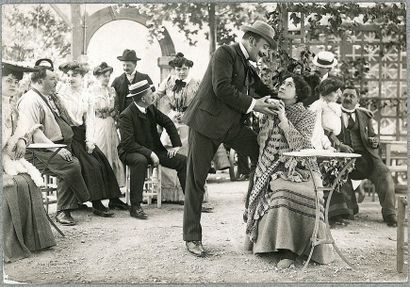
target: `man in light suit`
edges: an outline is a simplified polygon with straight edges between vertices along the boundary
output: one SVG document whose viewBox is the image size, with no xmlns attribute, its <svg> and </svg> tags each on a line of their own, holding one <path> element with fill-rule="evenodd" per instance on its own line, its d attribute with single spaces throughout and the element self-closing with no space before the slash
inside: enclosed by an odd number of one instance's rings
<svg viewBox="0 0 410 287">
<path fill-rule="evenodd" d="M 259 57 L 266 55 L 269 49 L 274 46 L 274 29 L 263 21 L 257 21 L 251 26 L 246 26 L 242 28 L 245 33 L 240 43 L 236 43 L 232 45 L 219 47 L 212 56 L 197 93 L 184 115 L 183 119 L 190 128 L 188 161 L 183 223 L 183 239 L 186 243 L 187 250 L 193 254 L 200 257 L 206 255 L 202 244 L 201 207 L 205 190 L 204 186 L 208 171 L 211 165 L 211 161 L 219 145 L 224 143 L 235 149 L 239 153 L 249 157 L 256 163 L 259 150 L 255 133 L 243 123 L 246 115 L 253 111 L 260 112 L 264 114 L 273 115 L 274 105 L 266 102 L 272 92 L 261 82 L 249 60 L 256 62 Z"/>
<path fill-rule="evenodd" d="M 146 79 L 151 86 L 153 83 L 151 79 L 147 74 L 141 73 L 136 70 L 137 65 L 137 61 L 142 60 L 136 56 L 136 52 L 133 50 L 125 49 L 122 56 L 118 56 L 117 59 L 121 61 L 123 65 L 123 69 L 124 73 L 120 76 L 114 79 L 112 86 L 115 90 L 117 95 L 118 109 L 119 114 L 132 102 L 131 98 L 126 97 L 129 93 L 128 85 L 134 84 L 138 82 Z M 155 91 L 155 89 L 152 85 L 152 91 Z"/>
<path fill-rule="evenodd" d="M 395 207 L 395 189 L 393 179 L 388 168 L 383 162 L 379 155 L 378 150 L 379 143 L 371 122 L 372 116 L 371 112 L 361 108 L 357 108 L 359 98 L 357 90 L 353 87 L 348 87 L 343 89 L 342 100 L 342 130 L 338 137 L 341 142 L 338 148 L 344 152 L 353 152 L 361 154 L 361 157 L 356 160 L 355 168 L 349 175 L 349 179 L 358 180 L 369 179 L 374 185 L 379 198 L 380 203 L 382 207 L 382 214 L 384 222 L 389 226 L 393 227 L 397 226 L 397 221 Z M 330 204 L 332 205 L 332 199 Z"/>
</svg>

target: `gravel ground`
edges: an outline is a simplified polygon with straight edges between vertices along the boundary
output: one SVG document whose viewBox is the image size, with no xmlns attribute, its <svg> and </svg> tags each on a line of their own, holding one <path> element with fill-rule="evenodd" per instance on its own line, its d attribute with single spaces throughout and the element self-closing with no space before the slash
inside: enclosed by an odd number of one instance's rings
<svg viewBox="0 0 410 287">
<path fill-rule="evenodd" d="M 287 270 L 276 270 L 277 257 L 273 254 L 257 256 L 244 251 L 244 235 L 245 225 L 242 221 L 243 205 L 243 195 L 248 182 L 230 182 L 224 172 L 210 177 L 209 186 L 209 203 L 214 206 L 214 212 L 202 214 L 203 240 L 204 246 L 212 253 L 205 258 L 196 258 L 187 253 L 182 237 L 182 225 L 183 205 L 164 204 L 160 210 L 153 205 L 144 207 L 150 219 L 144 221 L 131 218 L 126 211 L 116 211 L 113 218 L 96 217 L 86 210 L 77 211 L 72 214 L 80 223 L 73 227 L 61 227 L 67 237 L 61 237 L 56 231 L 57 246 L 17 262 L 3 265 L 7 280 L 29 283 L 53 284 L 72 283 L 224 283 L 322 282 L 407 282 L 407 274 L 396 273 L 396 229 L 388 227 L 382 223 L 379 204 L 367 197 L 360 207 L 360 215 L 347 226 L 332 229 L 332 233 L 340 250 L 355 266 L 356 270 L 351 269 L 339 258 L 327 266 L 312 264 L 301 273 L 302 260 L 298 260 L 295 267 Z"/>
</svg>

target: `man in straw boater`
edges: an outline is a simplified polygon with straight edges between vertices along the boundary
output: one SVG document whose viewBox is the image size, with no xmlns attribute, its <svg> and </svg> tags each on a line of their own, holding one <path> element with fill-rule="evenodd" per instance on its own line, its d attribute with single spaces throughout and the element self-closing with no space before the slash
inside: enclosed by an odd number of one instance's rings
<svg viewBox="0 0 410 287">
<path fill-rule="evenodd" d="M 305 106 L 308 106 L 320 98 L 320 96 L 316 88 L 321 82 L 330 77 L 329 73 L 338 63 L 337 59 L 333 53 L 328 51 L 321 51 L 316 54 L 312 61 L 312 62 L 315 67 L 314 72 L 304 77 L 311 87 L 312 95 L 305 100 L 304 103 Z"/>
<path fill-rule="evenodd" d="M 130 167 L 130 199 L 131 205 L 130 216 L 140 219 L 146 219 L 147 217 L 141 206 L 143 198 L 143 187 L 147 168 L 149 164 L 156 166 L 160 164 L 166 167 L 176 170 L 181 186 L 184 192 L 186 177 L 186 156 L 177 153 L 182 144 L 177 130 L 172 120 L 161 112 L 153 105 L 154 97 L 151 86 L 147 80 L 143 80 L 130 86 L 128 98 L 131 98 L 133 102 L 119 115 L 119 128 L 121 136 L 121 141 L 118 147 L 119 156 L 122 162 Z M 165 129 L 171 140 L 173 147 L 167 150 L 162 144 L 157 129 L 157 124 Z"/>
<path fill-rule="evenodd" d="M 245 33 L 240 42 L 229 46 L 224 45 L 217 49 L 210 60 L 207 70 L 203 78 L 197 93 L 184 115 L 183 119 L 190 128 L 188 162 L 183 224 L 183 239 L 186 243 L 187 250 L 196 256 L 202 256 L 206 254 L 202 244 L 201 209 L 204 193 L 204 185 L 212 159 L 219 145 L 225 143 L 244 156 L 249 156 L 253 162 L 257 162 L 259 150 L 255 132 L 245 125 L 243 119 L 252 111 L 274 116 L 274 105 L 266 101 L 272 93 L 260 80 L 249 61 L 257 62 L 258 58 L 266 55 L 269 49 L 275 47 L 274 34 L 274 28 L 262 21 L 257 21 L 251 26 L 244 26 L 242 29 Z"/>
<path fill-rule="evenodd" d="M 135 50 L 125 49 L 122 55 L 117 57 L 118 60 L 122 62 L 123 68 L 124 73 L 118 77 L 112 82 L 112 86 L 115 90 L 117 95 L 118 109 L 118 113 L 120 113 L 127 107 L 132 103 L 132 99 L 126 96 L 129 94 L 129 85 L 134 84 L 143 80 L 147 80 L 150 85 L 154 84 L 153 83 L 149 75 L 137 71 L 137 62 L 141 60 L 140 58 L 136 56 Z M 155 92 L 155 88 L 152 85 L 151 90 Z"/>
</svg>

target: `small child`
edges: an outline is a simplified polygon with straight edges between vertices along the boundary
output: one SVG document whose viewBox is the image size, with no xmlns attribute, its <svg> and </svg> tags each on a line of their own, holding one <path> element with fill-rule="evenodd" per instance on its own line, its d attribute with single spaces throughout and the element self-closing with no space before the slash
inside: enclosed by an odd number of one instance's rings
<svg viewBox="0 0 410 287">
<path fill-rule="evenodd" d="M 316 112 L 317 117 L 312 139 L 312 144 L 315 149 L 335 150 L 332 146 L 335 146 L 335 141 L 338 141 L 337 136 L 341 131 L 341 116 L 342 112 L 341 107 L 337 102 L 342 93 L 341 89 L 343 85 L 342 81 L 332 78 L 327 78 L 319 84 L 317 88 L 320 95 L 320 99 L 311 104 L 310 109 Z"/>
</svg>

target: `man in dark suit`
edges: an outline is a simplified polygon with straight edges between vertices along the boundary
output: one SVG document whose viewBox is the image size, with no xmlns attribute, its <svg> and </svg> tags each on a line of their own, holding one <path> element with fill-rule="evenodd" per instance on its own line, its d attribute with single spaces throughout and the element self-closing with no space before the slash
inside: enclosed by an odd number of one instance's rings
<svg viewBox="0 0 410 287">
<path fill-rule="evenodd" d="M 342 96 L 342 130 L 338 137 L 341 142 L 339 146 L 340 150 L 346 152 L 353 152 L 361 154 L 361 157 L 356 160 L 355 168 L 349 175 L 349 179 L 358 180 L 369 179 L 375 186 L 382 209 L 383 220 L 390 226 L 397 226 L 395 206 L 395 189 L 393 179 L 388 168 L 383 162 L 379 155 L 378 150 L 379 143 L 371 122 L 372 116 L 371 112 L 361 108 L 357 108 L 359 98 L 357 90 L 353 87 L 344 88 Z"/>
<path fill-rule="evenodd" d="M 258 157 L 258 146 L 255 132 L 243 124 L 243 118 L 252 111 L 273 115 L 272 109 L 274 105 L 266 102 L 271 92 L 261 81 L 247 60 L 256 61 L 258 57 L 265 55 L 270 47 L 274 46 L 274 29 L 263 21 L 257 21 L 251 26 L 243 26 L 245 34 L 240 42 L 229 46 L 222 46 L 217 49 L 211 58 L 206 72 L 203 78 L 197 93 L 184 115 L 183 119 L 190 128 L 189 137 L 189 146 L 185 200 L 184 209 L 183 236 L 188 251 L 197 256 L 205 256 L 205 251 L 202 245 L 201 208 L 204 192 L 204 186 L 208 171 L 211 165 L 211 161 L 219 145 L 224 143 L 256 162 Z"/>
<path fill-rule="evenodd" d="M 119 156 L 122 162 L 130 167 L 130 200 L 131 204 L 130 215 L 135 218 L 146 219 L 147 216 L 141 207 L 143 187 L 146 171 L 149 163 L 155 166 L 160 164 L 166 167 L 176 170 L 182 188 L 185 189 L 186 173 L 186 157 L 177 153 L 182 144 L 176 128 L 172 120 L 162 113 L 153 105 L 154 97 L 151 86 L 147 80 L 143 80 L 130 86 L 130 93 L 127 97 L 132 98 L 133 102 L 119 115 L 119 128 L 121 136 L 121 141 L 118 147 Z M 157 129 L 157 124 L 164 128 L 170 137 L 173 147 L 167 150 L 162 144 Z"/>
<path fill-rule="evenodd" d="M 118 113 L 121 113 L 132 101 L 132 99 L 126 97 L 129 93 L 129 85 L 136 83 L 143 80 L 147 80 L 150 85 L 154 84 L 151 79 L 147 74 L 141 73 L 136 70 L 137 61 L 142 60 L 136 56 L 136 52 L 133 50 L 125 49 L 122 56 L 118 56 L 117 59 L 122 61 L 124 73 L 120 76 L 114 79 L 112 86 L 115 90 L 117 95 L 118 109 Z M 155 91 L 155 89 L 152 85 L 152 91 Z"/>
</svg>

